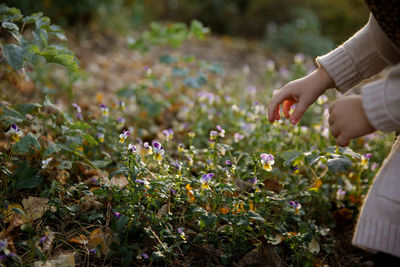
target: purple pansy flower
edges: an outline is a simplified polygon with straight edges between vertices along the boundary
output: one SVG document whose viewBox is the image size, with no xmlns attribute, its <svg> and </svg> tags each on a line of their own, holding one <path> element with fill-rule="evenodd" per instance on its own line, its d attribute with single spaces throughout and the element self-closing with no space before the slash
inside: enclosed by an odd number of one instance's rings
<svg viewBox="0 0 400 267">
<path fill-rule="evenodd" d="M 295 214 L 298 215 L 299 215 L 301 207 L 302 207 L 300 203 L 297 201 L 289 201 L 289 205 L 293 207 L 295 210 Z"/>
<path fill-rule="evenodd" d="M 274 156 L 270 154 L 263 153 L 260 155 L 261 165 L 262 163 L 262 168 L 267 171 L 271 171 L 272 169 L 272 164 L 273 166 L 275 162 L 274 160 Z"/>
<path fill-rule="evenodd" d="M 153 142 L 152 140 L 152 144 L 154 155 L 154 159 L 158 161 L 159 164 L 161 164 L 162 158 L 164 154 L 164 149 L 160 142 L 154 140 Z"/>
<path fill-rule="evenodd" d="M 107 105 L 102 104 L 101 106 L 100 104 L 100 109 L 103 116 L 106 117 L 109 115 L 109 111 L 108 107 L 105 106 Z"/>
<path fill-rule="evenodd" d="M 120 143 L 124 143 L 126 139 L 127 139 L 130 134 L 130 132 L 128 131 L 123 130 L 123 131 L 119 136 L 120 139 L 119 140 Z"/>
<path fill-rule="evenodd" d="M 172 140 L 174 132 L 173 129 L 169 128 L 170 129 L 166 129 L 162 131 L 162 132 L 166 138 L 167 141 Z"/>
<path fill-rule="evenodd" d="M 10 134 L 12 138 L 15 142 L 19 142 L 20 139 L 23 135 L 22 131 L 20 130 L 16 124 L 12 124 L 8 132 L 7 133 L 9 136 Z"/>
</svg>

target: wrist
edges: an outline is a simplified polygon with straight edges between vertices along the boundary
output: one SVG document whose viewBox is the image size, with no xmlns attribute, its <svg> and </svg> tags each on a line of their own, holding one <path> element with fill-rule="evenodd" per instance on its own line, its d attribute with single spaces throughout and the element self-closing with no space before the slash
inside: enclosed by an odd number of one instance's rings
<svg viewBox="0 0 400 267">
<path fill-rule="evenodd" d="M 321 90 L 322 90 L 321 94 L 323 94 L 327 89 L 334 88 L 335 86 L 333 79 L 329 76 L 328 72 L 320 65 L 315 72 L 315 74 L 321 86 Z"/>
</svg>

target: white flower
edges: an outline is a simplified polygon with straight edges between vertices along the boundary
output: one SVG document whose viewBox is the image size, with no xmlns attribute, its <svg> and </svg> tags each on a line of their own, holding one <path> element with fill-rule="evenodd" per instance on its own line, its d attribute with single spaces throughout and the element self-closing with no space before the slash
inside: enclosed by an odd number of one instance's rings
<svg viewBox="0 0 400 267">
<path fill-rule="evenodd" d="M 49 158 L 45 160 L 42 160 L 42 169 L 48 168 L 47 167 L 50 162 L 51 160 L 52 162 L 52 158 Z"/>
</svg>

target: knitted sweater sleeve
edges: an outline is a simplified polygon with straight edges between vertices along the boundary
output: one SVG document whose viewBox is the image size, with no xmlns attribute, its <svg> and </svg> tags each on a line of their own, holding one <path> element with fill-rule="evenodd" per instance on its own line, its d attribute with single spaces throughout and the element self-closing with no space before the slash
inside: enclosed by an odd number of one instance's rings
<svg viewBox="0 0 400 267">
<path fill-rule="evenodd" d="M 398 64 L 393 68 L 392 68 L 387 76 L 381 79 L 366 85 L 362 88 L 363 107 L 368 119 L 375 128 L 375 129 L 380 130 L 385 132 L 398 131 L 400 130 L 400 64 Z"/>
<path fill-rule="evenodd" d="M 375 18 L 371 15 L 367 24 L 359 31 L 342 45 L 325 55 L 317 58 L 317 64 L 322 65 L 333 80 L 338 90 L 343 93 L 362 81 L 378 73 L 388 66 L 395 65 L 390 71 L 388 75 L 378 81 L 367 84 L 363 89 L 363 106 L 367 116 L 372 125 L 378 130 L 388 132 L 400 129 L 400 51 L 389 39 L 381 29 Z"/>
</svg>

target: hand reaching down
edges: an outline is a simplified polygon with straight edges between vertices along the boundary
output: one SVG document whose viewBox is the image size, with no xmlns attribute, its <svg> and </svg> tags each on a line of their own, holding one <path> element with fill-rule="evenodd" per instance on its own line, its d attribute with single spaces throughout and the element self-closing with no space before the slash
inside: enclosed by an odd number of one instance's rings
<svg viewBox="0 0 400 267">
<path fill-rule="evenodd" d="M 300 120 L 304 113 L 311 104 L 316 101 L 319 96 L 325 92 L 329 88 L 331 88 L 335 85 L 324 68 L 321 65 L 316 71 L 300 79 L 291 82 L 282 87 L 278 92 L 274 94 L 268 107 L 268 113 L 269 121 L 273 122 L 280 119 L 280 105 L 283 104 L 283 112 L 286 118 L 289 119 L 292 124 L 296 124 Z M 291 106 L 297 102 L 294 112 L 291 114 L 289 113 Z"/>
<path fill-rule="evenodd" d="M 375 129 L 370 123 L 364 111 L 362 104 L 362 96 L 348 96 L 340 99 L 336 101 L 330 106 L 329 113 L 329 120 L 330 130 L 332 134 L 337 140 L 337 145 L 342 146 L 347 146 L 350 140 L 355 138 L 369 134 L 375 131 Z"/>
</svg>

